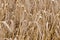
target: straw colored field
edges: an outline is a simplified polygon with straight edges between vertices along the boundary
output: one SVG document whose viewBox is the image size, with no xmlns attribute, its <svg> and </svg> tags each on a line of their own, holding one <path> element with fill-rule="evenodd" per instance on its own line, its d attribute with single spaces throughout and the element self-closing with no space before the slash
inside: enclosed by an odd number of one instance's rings
<svg viewBox="0 0 60 40">
<path fill-rule="evenodd" d="M 0 40 L 60 40 L 60 0 L 0 0 Z"/>
</svg>

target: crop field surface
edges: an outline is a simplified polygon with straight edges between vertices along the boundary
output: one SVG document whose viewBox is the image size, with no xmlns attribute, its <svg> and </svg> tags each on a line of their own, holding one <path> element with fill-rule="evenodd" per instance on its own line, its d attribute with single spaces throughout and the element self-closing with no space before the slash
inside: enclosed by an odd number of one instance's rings
<svg viewBox="0 0 60 40">
<path fill-rule="evenodd" d="M 0 0 L 0 40 L 60 40 L 60 0 Z"/>
</svg>

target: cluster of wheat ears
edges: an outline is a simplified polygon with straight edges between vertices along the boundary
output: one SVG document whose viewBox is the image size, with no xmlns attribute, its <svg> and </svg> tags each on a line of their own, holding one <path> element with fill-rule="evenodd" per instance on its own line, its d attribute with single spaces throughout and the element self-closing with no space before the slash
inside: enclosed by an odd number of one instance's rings
<svg viewBox="0 0 60 40">
<path fill-rule="evenodd" d="M 0 0 L 0 40 L 60 40 L 60 0 Z"/>
</svg>

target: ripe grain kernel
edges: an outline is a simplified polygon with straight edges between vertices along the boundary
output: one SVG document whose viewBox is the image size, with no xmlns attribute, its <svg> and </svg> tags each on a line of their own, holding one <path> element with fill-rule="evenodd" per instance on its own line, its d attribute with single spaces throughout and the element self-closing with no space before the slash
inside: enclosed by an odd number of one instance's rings
<svg viewBox="0 0 60 40">
<path fill-rule="evenodd" d="M 26 12 L 26 10 L 23 11 Z"/>
<path fill-rule="evenodd" d="M 56 0 L 51 0 L 54 1 Z"/>
<path fill-rule="evenodd" d="M 3 7 L 4 3 L 3 2 L 1 6 Z"/>
<path fill-rule="evenodd" d="M 5 7 L 8 6 L 8 3 L 5 3 Z"/>
<path fill-rule="evenodd" d="M 24 5 L 21 5 L 21 7 L 24 7 Z"/>
</svg>

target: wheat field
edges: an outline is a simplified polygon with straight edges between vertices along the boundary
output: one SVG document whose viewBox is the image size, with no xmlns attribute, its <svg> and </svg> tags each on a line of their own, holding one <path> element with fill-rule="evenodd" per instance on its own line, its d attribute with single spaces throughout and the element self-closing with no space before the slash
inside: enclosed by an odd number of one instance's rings
<svg viewBox="0 0 60 40">
<path fill-rule="evenodd" d="M 0 40 L 60 40 L 60 0 L 0 0 Z"/>
</svg>

